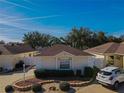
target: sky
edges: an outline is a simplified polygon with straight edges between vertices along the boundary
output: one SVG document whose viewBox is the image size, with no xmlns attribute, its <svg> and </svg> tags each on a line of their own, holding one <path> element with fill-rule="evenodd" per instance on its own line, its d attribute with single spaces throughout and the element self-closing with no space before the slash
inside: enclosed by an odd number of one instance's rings
<svg viewBox="0 0 124 93">
<path fill-rule="evenodd" d="M 0 0 L 0 40 L 4 40 L 4 41 L 8 42 L 12 41 L 13 42 L 21 41 L 23 37 L 24 33 L 30 32 L 33 31 L 38 31 L 42 33 L 50 34 L 58 37 L 67 35 L 71 30 L 74 27 L 85 27 L 89 28 L 94 31 L 103 31 L 110 35 L 120 36 L 120 35 L 124 34 L 124 0 Z"/>
</svg>

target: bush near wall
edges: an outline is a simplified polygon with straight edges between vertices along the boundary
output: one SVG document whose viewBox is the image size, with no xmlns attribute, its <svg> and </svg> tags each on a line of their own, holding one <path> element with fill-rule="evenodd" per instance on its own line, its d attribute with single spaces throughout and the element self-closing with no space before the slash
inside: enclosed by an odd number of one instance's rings
<svg viewBox="0 0 124 93">
<path fill-rule="evenodd" d="M 63 77 L 74 76 L 74 71 L 72 70 L 50 70 L 44 69 L 46 70 L 40 69 L 39 70 L 35 70 L 34 73 L 37 78 L 46 77 Z"/>
<path fill-rule="evenodd" d="M 96 79 L 97 74 L 100 70 L 98 67 L 94 66 L 93 69 L 93 78 Z"/>
<path fill-rule="evenodd" d="M 96 77 L 97 73 L 101 70 L 97 67 L 95 66 L 92 67 L 94 68 L 89 67 L 85 67 L 84 70 L 84 77 L 86 77 L 96 79 Z"/>
<path fill-rule="evenodd" d="M 94 73 L 94 72 L 93 68 L 89 67 L 85 67 L 84 70 L 84 77 L 92 78 Z"/>
</svg>

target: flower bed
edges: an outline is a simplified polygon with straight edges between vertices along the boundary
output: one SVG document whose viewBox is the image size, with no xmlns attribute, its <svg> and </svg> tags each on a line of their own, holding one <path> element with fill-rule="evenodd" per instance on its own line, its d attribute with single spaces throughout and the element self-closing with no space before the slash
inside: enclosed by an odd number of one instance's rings
<svg viewBox="0 0 124 93">
<path fill-rule="evenodd" d="M 20 91 L 26 91 L 30 90 L 33 84 L 39 84 L 43 85 L 41 84 L 52 83 L 59 83 L 61 81 L 67 81 L 65 80 L 46 80 L 34 78 L 29 78 L 31 79 L 28 79 L 24 81 L 19 81 L 15 83 L 14 82 L 14 86 L 13 84 L 14 88 Z M 89 84 L 89 81 L 75 80 L 67 80 L 68 84 L 69 82 L 71 86 L 74 87 L 80 87 L 87 84 L 88 82 Z"/>
<path fill-rule="evenodd" d="M 37 84 L 37 83 L 42 85 L 43 84 L 48 83 L 52 83 L 54 81 L 52 80 L 43 80 L 35 78 L 30 78 L 32 79 L 28 79 L 25 81 L 19 81 L 15 83 L 14 82 L 14 86 L 13 84 L 14 88 L 20 91 L 25 91 L 30 90 L 33 84 Z"/>
</svg>

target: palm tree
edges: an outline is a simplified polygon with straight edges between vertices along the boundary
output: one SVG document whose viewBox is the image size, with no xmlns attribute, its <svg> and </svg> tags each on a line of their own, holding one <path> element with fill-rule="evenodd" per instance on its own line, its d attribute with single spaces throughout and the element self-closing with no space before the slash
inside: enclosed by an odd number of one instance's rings
<svg viewBox="0 0 124 93">
<path fill-rule="evenodd" d="M 37 47 L 41 46 L 39 47 L 43 47 L 50 46 L 50 42 L 51 36 L 46 34 L 42 34 L 36 31 L 37 32 L 29 32 L 25 34 L 24 33 L 23 42 L 32 46 L 33 48 Z"/>
</svg>

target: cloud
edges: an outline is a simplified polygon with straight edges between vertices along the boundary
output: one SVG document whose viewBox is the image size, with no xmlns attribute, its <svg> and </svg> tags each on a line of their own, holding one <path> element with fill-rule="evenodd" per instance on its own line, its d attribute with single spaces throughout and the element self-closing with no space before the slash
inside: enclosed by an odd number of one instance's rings
<svg viewBox="0 0 124 93">
<path fill-rule="evenodd" d="M 0 40 L 4 40 L 6 42 L 21 42 L 21 40 L 12 38 L 5 36 L 1 36 L 0 34 Z"/>
<path fill-rule="evenodd" d="M 0 0 L 1 2 L 5 2 L 5 3 L 13 5 L 19 7 L 30 10 L 34 10 L 33 9 L 26 6 L 24 6 L 20 4 L 14 3 L 16 2 L 12 2 L 5 0 Z"/>
<path fill-rule="evenodd" d="M 8 21 L 15 21 L 28 20 L 41 19 L 53 18 L 54 17 L 63 16 L 61 15 L 48 15 L 50 16 L 45 16 L 35 17 L 23 18 L 10 20 Z"/>
</svg>

